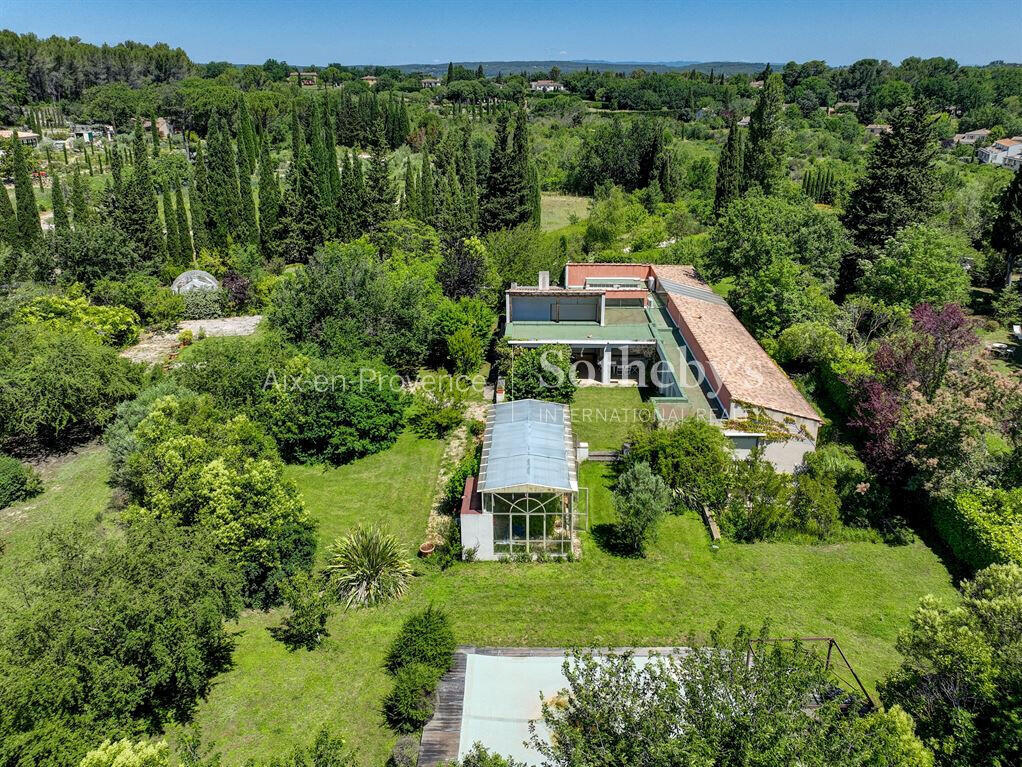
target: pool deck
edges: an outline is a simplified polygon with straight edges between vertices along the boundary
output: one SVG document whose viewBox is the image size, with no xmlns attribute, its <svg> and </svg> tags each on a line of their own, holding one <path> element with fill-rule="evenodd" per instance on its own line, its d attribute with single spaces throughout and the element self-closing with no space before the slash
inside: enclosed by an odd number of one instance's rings
<svg viewBox="0 0 1022 767">
<path fill-rule="evenodd" d="M 432 718 L 426 725 L 421 736 L 418 767 L 434 767 L 441 763 L 458 760 L 465 703 L 466 677 L 469 656 L 474 655 L 525 658 L 533 657 L 550 658 L 564 657 L 571 652 L 565 648 L 538 647 L 504 648 L 463 646 L 456 649 L 453 668 L 442 678 L 438 687 L 436 708 Z M 614 653 L 632 652 L 636 656 L 647 656 L 651 654 L 669 655 L 677 651 L 677 647 L 656 647 L 652 648 L 609 648 Z"/>
</svg>

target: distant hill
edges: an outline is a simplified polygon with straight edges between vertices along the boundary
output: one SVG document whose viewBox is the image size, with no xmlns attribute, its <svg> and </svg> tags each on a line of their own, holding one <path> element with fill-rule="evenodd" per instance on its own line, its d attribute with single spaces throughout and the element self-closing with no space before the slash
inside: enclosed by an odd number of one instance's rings
<svg viewBox="0 0 1022 767">
<path fill-rule="evenodd" d="M 712 69 L 715 73 L 736 74 L 756 74 L 766 66 L 764 62 L 744 62 L 724 61 L 708 62 L 686 61 L 657 62 L 584 60 L 576 61 L 545 60 L 523 60 L 519 61 L 463 61 L 454 63 L 474 70 L 481 64 L 486 76 L 491 77 L 499 74 L 547 72 L 556 65 L 564 74 L 587 69 L 597 71 L 629 72 L 638 69 L 653 72 L 686 71 L 694 69 L 703 72 L 708 72 Z M 421 72 L 432 75 L 442 76 L 447 72 L 448 62 L 443 63 L 391 65 L 396 69 L 406 72 Z M 774 63 L 773 68 L 780 69 L 784 65 Z"/>
</svg>

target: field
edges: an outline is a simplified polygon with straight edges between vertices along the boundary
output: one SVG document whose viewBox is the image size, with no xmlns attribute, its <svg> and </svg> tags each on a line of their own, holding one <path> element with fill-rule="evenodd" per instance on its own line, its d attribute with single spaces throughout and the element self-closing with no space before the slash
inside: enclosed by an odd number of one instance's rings
<svg viewBox="0 0 1022 767">
<path fill-rule="evenodd" d="M 229 767 L 309 741 L 323 724 L 348 738 L 362 765 L 382 765 L 396 737 L 384 725 L 380 707 L 391 682 L 381 666 L 387 647 L 406 615 L 433 602 L 449 610 L 460 643 L 486 645 L 671 645 L 706 636 L 720 620 L 729 628 L 772 620 L 772 634 L 835 636 L 865 682 L 871 687 L 898 661 L 893 643 L 922 594 L 931 593 L 954 599 L 950 576 L 936 556 L 920 542 L 898 548 L 866 542 L 811 547 L 793 544 L 723 545 L 713 552 L 702 524 L 695 516 L 668 517 L 646 559 L 620 559 L 598 546 L 602 526 L 614 520 L 608 467 L 587 462 L 580 470 L 580 486 L 589 489 L 592 533 L 583 534 L 583 560 L 575 563 L 526 565 L 494 563 L 461 564 L 443 572 L 420 560 L 410 593 L 398 602 L 371 610 L 335 613 L 329 623 L 330 635 L 318 650 L 290 652 L 265 630 L 280 621 L 280 612 L 247 612 L 239 622 L 234 668 L 217 679 L 210 697 L 199 706 L 196 719 L 206 741 L 216 746 Z M 421 541 L 443 451 L 442 442 L 419 440 L 406 433 L 390 450 L 341 468 L 291 467 L 288 474 L 301 486 L 324 546 L 362 519 L 391 529 L 411 551 Z M 91 447 L 49 475 L 47 492 L 26 506 L 1 513 L 0 528 L 8 538 L 4 577 L 31 551 L 32 535 L 53 521 L 77 520 L 95 524 L 107 501 L 105 449 Z M 637 391 L 603 390 L 626 408 L 638 405 Z"/>
<path fill-rule="evenodd" d="M 562 228 L 570 224 L 572 214 L 581 220 L 588 216 L 588 210 L 591 200 L 587 197 L 581 197 L 544 193 L 541 202 L 541 230 L 546 231 L 551 231 Z"/>
</svg>

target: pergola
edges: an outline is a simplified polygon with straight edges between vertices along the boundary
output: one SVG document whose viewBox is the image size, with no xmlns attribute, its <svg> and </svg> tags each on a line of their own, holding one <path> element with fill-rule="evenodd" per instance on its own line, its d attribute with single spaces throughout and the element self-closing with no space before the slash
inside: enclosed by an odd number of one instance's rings
<svg viewBox="0 0 1022 767">
<path fill-rule="evenodd" d="M 492 516 L 493 555 L 534 554 L 565 555 L 572 551 L 578 495 L 575 448 L 568 405 L 529 399 L 498 403 L 491 408 L 486 425 L 477 490 L 480 494 L 483 514 Z"/>
</svg>

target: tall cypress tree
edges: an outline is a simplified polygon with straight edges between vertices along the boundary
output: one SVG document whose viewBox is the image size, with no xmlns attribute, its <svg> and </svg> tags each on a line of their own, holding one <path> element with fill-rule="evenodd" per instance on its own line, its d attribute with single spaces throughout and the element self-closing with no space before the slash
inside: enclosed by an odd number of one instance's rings
<svg viewBox="0 0 1022 767">
<path fill-rule="evenodd" d="M 923 106 L 900 107 L 890 116 L 891 131 L 882 134 L 874 145 L 863 174 L 850 195 L 843 219 L 857 248 L 845 258 L 839 283 L 839 296 L 851 291 L 860 274 L 862 261 L 871 260 L 888 239 L 904 226 L 923 220 L 933 212 L 937 203 L 937 184 L 933 171 L 937 149 L 932 125 Z"/>
<path fill-rule="evenodd" d="M 505 109 L 497 117 L 494 146 L 490 156 L 490 163 L 485 189 L 480 202 L 480 227 L 483 232 L 488 232 L 508 228 L 510 220 L 507 208 L 509 198 L 512 194 L 511 162 L 509 154 L 508 142 L 509 114 Z"/>
<path fill-rule="evenodd" d="M 313 103 L 309 141 L 309 150 L 315 170 L 316 182 L 319 194 L 319 208 L 325 219 L 330 217 L 328 213 L 334 201 L 329 167 L 330 163 L 326 142 L 323 111 L 318 103 Z"/>
<path fill-rule="evenodd" d="M 239 185 L 239 193 L 241 205 L 240 212 L 239 231 L 242 241 L 254 244 L 260 243 L 259 230 L 256 217 L 256 210 L 253 195 L 251 172 L 248 161 L 248 156 L 242 141 L 240 139 L 237 146 L 237 158 Z"/>
<path fill-rule="evenodd" d="M 178 266 L 183 266 L 186 262 L 180 244 L 177 216 L 169 184 L 165 184 L 162 192 L 163 214 L 167 245 L 168 263 Z"/>
<path fill-rule="evenodd" d="M 400 206 L 401 215 L 406 218 L 419 218 L 419 205 L 418 192 L 415 183 L 415 175 L 413 171 L 410 158 L 406 162 L 404 180 L 403 193 L 401 197 Z"/>
<path fill-rule="evenodd" d="M 463 191 L 465 213 L 468 219 L 469 230 L 472 234 L 478 232 L 479 222 L 479 197 L 475 159 L 470 144 L 471 129 L 467 127 L 462 133 L 461 150 L 458 157 L 459 163 L 458 167 Z"/>
<path fill-rule="evenodd" d="M 741 186 L 742 146 L 741 134 L 733 113 L 728 122 L 728 136 L 718 164 L 713 212 L 715 217 L 719 217 L 730 202 L 739 196 Z"/>
<path fill-rule="evenodd" d="M 264 139 L 261 143 L 259 163 L 259 227 L 262 252 L 267 256 L 271 251 L 271 245 L 270 241 L 275 231 L 280 210 L 280 191 L 276 173 L 276 167 L 272 162 L 268 146 L 268 140 Z"/>
<path fill-rule="evenodd" d="M 55 174 L 52 180 L 52 189 L 51 193 L 54 231 L 59 235 L 67 234 L 70 230 L 70 221 L 65 201 L 63 186 L 59 176 Z"/>
<path fill-rule="evenodd" d="M 297 99 L 292 98 L 290 112 L 290 128 L 291 138 L 292 164 L 296 164 L 304 139 L 298 112 Z"/>
<path fill-rule="evenodd" d="M 432 168 L 432 163 L 428 149 L 424 148 L 422 155 L 422 165 L 418 187 L 418 191 L 420 206 L 420 219 L 427 223 L 431 223 L 435 214 L 435 185 Z"/>
<path fill-rule="evenodd" d="M 542 214 L 542 202 L 541 191 L 538 168 L 534 162 L 529 162 L 528 166 L 529 172 L 529 189 L 530 223 L 537 229 L 541 226 Z"/>
<path fill-rule="evenodd" d="M 386 142 L 382 118 L 378 117 L 365 185 L 366 189 L 366 207 L 368 228 L 374 232 L 386 221 L 393 217 L 393 209 L 395 196 L 390 177 L 388 158 L 389 151 Z"/>
<path fill-rule="evenodd" d="M 315 250 L 324 240 L 323 224 L 319 206 L 320 197 L 315 167 L 299 123 L 296 143 L 299 148 L 299 154 L 288 170 L 287 183 L 273 240 L 274 254 L 289 263 L 307 263 Z"/>
<path fill-rule="evenodd" d="M 194 248 L 182 187 L 178 186 L 175 192 L 175 210 L 177 222 L 178 245 L 183 267 L 189 264 L 194 260 Z"/>
<path fill-rule="evenodd" d="M 11 148 L 13 164 L 15 197 L 17 216 L 18 240 L 21 247 L 27 251 L 42 238 L 42 231 L 31 178 L 26 147 L 19 141 L 17 131 L 14 131 L 11 141 Z"/>
<path fill-rule="evenodd" d="M 237 162 L 228 129 L 219 113 L 214 113 L 207 141 L 206 170 L 207 176 L 203 198 L 209 230 L 210 245 L 215 248 L 226 249 L 229 239 L 246 240 L 248 232 L 242 229 L 241 197 L 239 187 Z"/>
<path fill-rule="evenodd" d="M 246 152 L 247 165 L 250 169 L 254 168 L 257 160 L 257 142 L 251 116 L 245 96 L 241 94 L 238 100 L 238 112 L 237 116 L 238 130 L 238 143 Z"/>
<path fill-rule="evenodd" d="M 453 81 L 454 77 L 454 71 L 453 62 L 449 62 L 446 78 L 445 84 L 449 85 Z"/>
<path fill-rule="evenodd" d="M 152 144 L 152 155 L 153 159 L 157 159 L 159 155 L 160 142 L 156 116 L 155 112 L 150 112 L 150 125 Z"/>
<path fill-rule="evenodd" d="M 1002 193 L 999 203 L 999 213 L 994 222 L 991 237 L 991 245 L 1005 254 L 1007 263 L 1005 285 L 1011 287 L 1012 274 L 1016 264 L 1022 259 L 1022 171 L 1016 170 L 1012 180 Z"/>
<path fill-rule="evenodd" d="M 203 145 L 200 139 L 197 144 L 193 176 L 189 191 L 189 205 L 192 228 L 194 249 L 197 254 L 210 246 L 209 229 L 205 195 L 208 184 L 208 176 L 203 149 Z"/>
<path fill-rule="evenodd" d="M 20 238 L 17 219 L 14 209 L 9 196 L 5 188 L 0 188 L 0 244 L 5 244 L 16 250 L 20 244 Z"/>
<path fill-rule="evenodd" d="M 113 183 L 113 192 L 115 201 L 122 196 L 123 188 L 122 159 L 116 145 L 111 153 L 110 164 Z"/>
<path fill-rule="evenodd" d="M 527 114 L 521 106 L 517 111 L 512 139 L 512 171 L 513 197 L 516 219 L 515 225 L 529 221 L 532 216 L 532 207 L 530 203 L 529 174 L 529 163 Z"/>
<path fill-rule="evenodd" d="M 766 194 L 770 194 L 778 187 L 783 175 L 784 146 L 780 133 L 784 94 L 784 85 L 781 76 L 776 74 L 768 77 L 760 91 L 756 105 L 750 117 L 749 134 L 749 142 L 743 158 L 744 170 L 742 181 L 745 190 L 757 186 Z"/>
<path fill-rule="evenodd" d="M 133 142 L 133 164 L 131 177 L 123 184 L 123 196 L 118 208 L 118 216 L 123 232 L 138 246 L 135 254 L 141 259 L 135 265 L 154 273 L 162 264 L 166 257 L 166 246 L 159 220 L 158 208 L 149 157 L 145 142 L 141 118 L 136 118 Z"/>
</svg>

